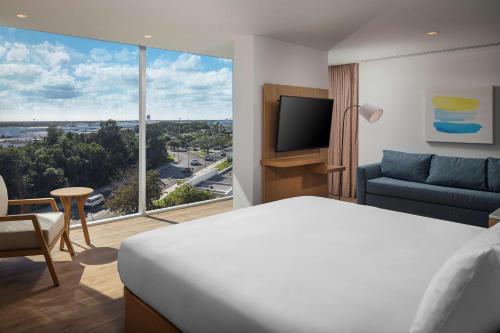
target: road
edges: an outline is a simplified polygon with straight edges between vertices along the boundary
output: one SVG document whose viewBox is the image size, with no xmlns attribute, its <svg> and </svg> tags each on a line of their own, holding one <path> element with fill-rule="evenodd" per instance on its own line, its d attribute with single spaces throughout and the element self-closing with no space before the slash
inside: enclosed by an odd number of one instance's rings
<svg viewBox="0 0 500 333">
<path fill-rule="evenodd" d="M 190 177 L 195 173 L 223 158 L 221 155 L 221 151 L 216 151 L 210 154 L 214 157 L 215 161 L 205 161 L 203 157 L 193 152 L 176 152 L 170 151 L 168 152 L 174 156 L 174 163 L 168 163 L 156 169 L 160 174 L 160 178 L 167 188 L 175 185 L 178 180 L 184 179 Z M 85 208 L 87 222 L 89 222 L 118 216 L 119 215 L 105 208 L 103 204 L 92 208 Z M 111 190 L 112 186 L 107 186 L 95 190 L 94 194 L 100 193 L 107 197 L 111 194 Z M 80 223 L 76 209 L 76 205 L 74 203 L 72 213 L 72 224 Z M 193 167 L 190 163 L 193 159 L 197 159 L 201 164 Z M 185 170 L 189 168 L 189 173 Z"/>
<path fill-rule="evenodd" d="M 192 152 L 174 152 L 170 151 L 168 152 L 174 156 L 174 163 L 169 163 L 163 166 L 156 169 L 160 173 L 160 177 L 163 183 L 168 187 L 174 185 L 178 180 L 187 178 L 191 176 L 195 173 L 208 166 L 212 165 L 216 161 L 205 161 L 204 158 L 197 154 Z M 201 164 L 194 166 L 190 164 L 193 159 L 197 159 Z M 216 159 L 221 159 L 220 153 L 216 155 Z M 187 168 L 191 169 L 187 172 Z"/>
</svg>

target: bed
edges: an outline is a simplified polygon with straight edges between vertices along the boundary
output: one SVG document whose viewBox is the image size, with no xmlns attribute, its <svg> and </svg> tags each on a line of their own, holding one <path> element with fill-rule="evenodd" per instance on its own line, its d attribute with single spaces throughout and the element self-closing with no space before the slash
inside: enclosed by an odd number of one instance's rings
<svg viewBox="0 0 500 333">
<path fill-rule="evenodd" d="M 216 332 L 409 332 L 426 289 L 440 267 L 464 244 L 486 229 L 317 197 L 297 197 L 234 211 L 139 234 L 125 240 L 119 249 L 118 268 L 126 293 L 126 331 L 130 332 L 149 324 L 156 327 L 164 320 L 161 331 Z"/>
</svg>

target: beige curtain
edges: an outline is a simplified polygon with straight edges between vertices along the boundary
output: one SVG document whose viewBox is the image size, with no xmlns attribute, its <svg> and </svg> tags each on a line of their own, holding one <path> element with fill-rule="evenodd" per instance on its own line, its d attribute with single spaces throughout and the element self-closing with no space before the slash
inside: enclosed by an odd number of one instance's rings
<svg viewBox="0 0 500 333">
<path fill-rule="evenodd" d="M 358 64 L 347 64 L 343 65 L 329 66 L 329 97 L 334 99 L 334 106 L 330 147 L 329 154 L 329 163 L 337 165 L 340 165 L 341 135 L 342 118 L 345 110 L 352 105 L 358 105 Z M 344 145 L 342 165 L 346 166 L 346 171 L 343 172 L 342 192 L 342 196 L 347 197 L 355 197 L 356 177 L 356 171 L 358 164 L 358 140 L 357 135 L 358 117 L 357 108 L 352 108 L 346 115 L 344 130 Z M 339 187 L 340 173 L 335 173 L 329 176 L 329 190 L 331 195 L 339 195 Z"/>
</svg>

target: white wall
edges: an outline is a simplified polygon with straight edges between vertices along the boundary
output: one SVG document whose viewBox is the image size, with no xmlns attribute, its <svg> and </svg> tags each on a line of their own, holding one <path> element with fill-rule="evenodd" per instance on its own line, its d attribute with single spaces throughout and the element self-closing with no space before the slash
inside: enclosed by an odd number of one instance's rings
<svg viewBox="0 0 500 333">
<path fill-rule="evenodd" d="M 377 123 L 369 124 L 363 120 L 360 121 L 360 150 L 359 165 L 380 161 L 383 149 L 391 149 L 412 152 L 424 152 L 444 155 L 473 157 L 500 156 L 500 86 L 500 47 L 466 50 L 364 62 L 360 63 L 359 91 L 360 103 L 369 102 L 384 108 L 383 118 Z M 476 144 L 436 143 L 426 142 L 424 138 L 424 92 L 427 86 L 495 86 L 494 91 L 494 145 Z"/>
<path fill-rule="evenodd" d="M 302 86 L 317 88 L 328 88 L 328 55 L 326 51 L 319 50 L 294 44 L 256 36 L 248 36 L 237 39 L 234 43 L 233 92 L 234 160 L 233 184 L 235 209 L 261 203 L 261 168 L 259 163 L 261 158 L 262 116 L 262 88 L 264 83 L 269 83 Z"/>
</svg>

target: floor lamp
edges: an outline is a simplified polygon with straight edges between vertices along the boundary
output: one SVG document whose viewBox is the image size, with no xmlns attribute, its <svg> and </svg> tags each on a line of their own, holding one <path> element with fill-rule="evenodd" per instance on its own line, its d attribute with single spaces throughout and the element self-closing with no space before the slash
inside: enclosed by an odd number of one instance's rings
<svg viewBox="0 0 500 333">
<path fill-rule="evenodd" d="M 354 109 L 358 109 L 358 115 L 360 115 L 365 119 L 371 124 L 377 122 L 382 116 L 384 110 L 370 103 L 366 103 L 362 105 L 354 105 L 350 106 L 344 110 L 342 119 L 341 128 L 341 140 L 340 161 L 340 165 L 343 166 L 344 137 L 344 132 L 346 113 Z M 341 170 L 339 181 L 339 201 L 342 195 L 343 177 L 343 173 Z M 358 121 L 356 124 L 356 131 L 355 138 L 357 138 L 358 132 Z"/>
</svg>

